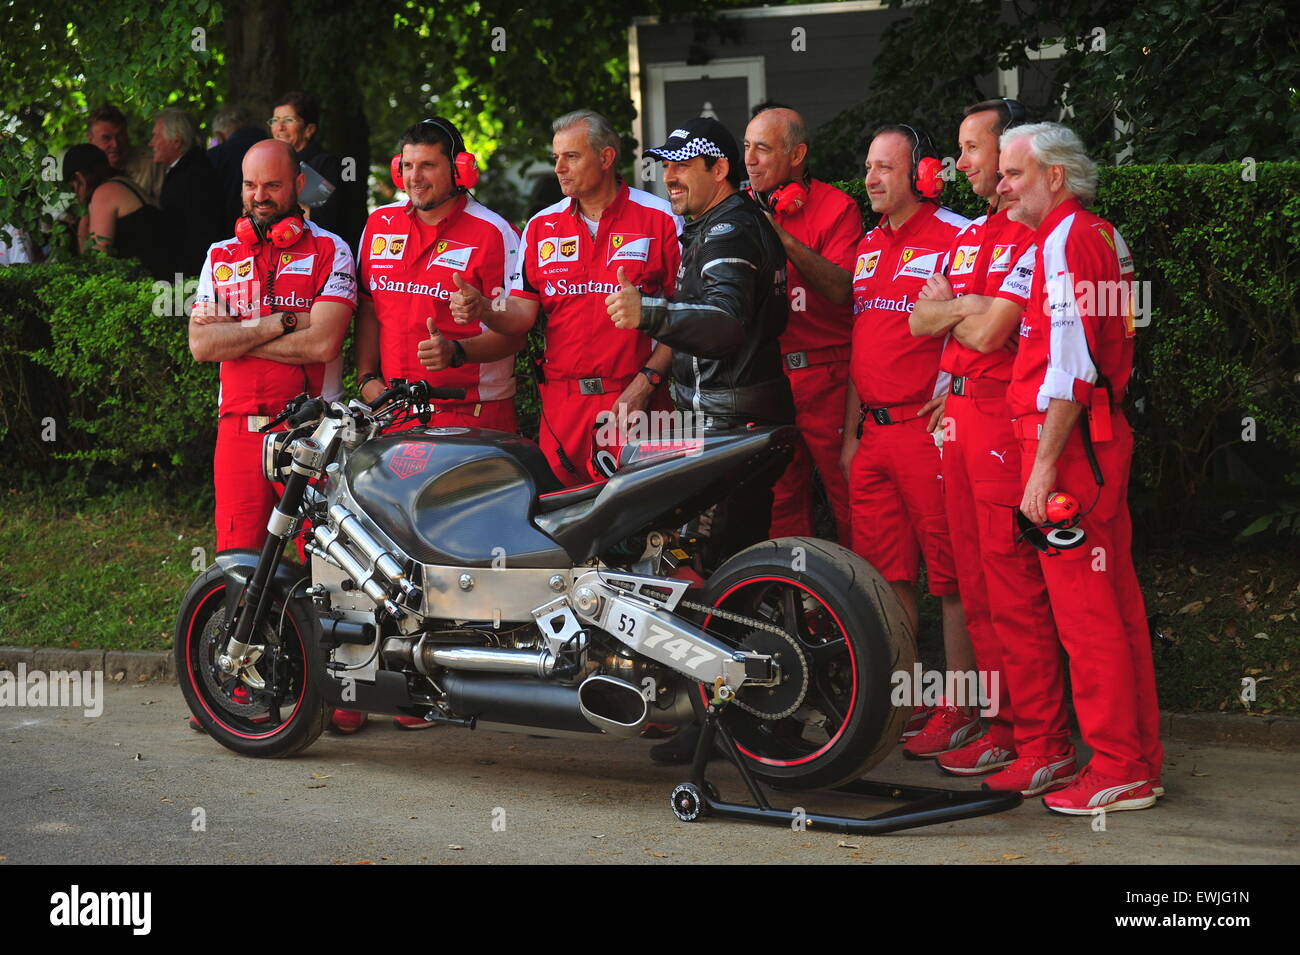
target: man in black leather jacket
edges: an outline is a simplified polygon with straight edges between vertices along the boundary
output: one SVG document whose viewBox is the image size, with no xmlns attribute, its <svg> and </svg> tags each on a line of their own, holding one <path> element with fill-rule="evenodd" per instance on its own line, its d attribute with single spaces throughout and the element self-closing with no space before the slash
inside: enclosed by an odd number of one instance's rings
<svg viewBox="0 0 1300 955">
<path fill-rule="evenodd" d="M 794 408 L 777 341 L 788 319 L 785 301 L 785 254 L 778 237 L 757 205 L 737 189 L 743 168 L 733 136 L 715 119 L 697 118 L 676 129 L 663 146 L 645 152 L 664 161 L 664 176 L 674 213 L 691 217 L 682 234 L 683 251 L 674 294 L 670 299 L 640 297 L 627 283 L 609 299 L 610 315 L 618 327 L 638 329 L 673 348 L 674 397 L 679 410 L 691 412 L 706 431 L 743 426 L 748 423 L 773 424 L 793 423 Z"/>
<path fill-rule="evenodd" d="M 641 330 L 673 349 L 673 396 L 678 409 L 698 430 L 711 431 L 757 425 L 794 424 L 795 408 L 778 341 L 787 321 L 786 254 L 777 235 L 755 201 L 738 191 L 742 165 L 735 139 L 718 120 L 700 117 L 675 128 L 664 145 L 644 152 L 664 162 L 664 180 L 674 213 L 691 217 L 682 234 L 682 257 L 673 295 L 669 299 L 642 297 L 619 270 L 620 288 L 606 299 L 609 313 L 617 327 Z M 715 508 L 703 565 L 710 571 L 730 555 L 764 539 L 771 521 L 772 487 L 789 460 L 778 458 Z M 650 750 L 653 761 L 666 763 L 689 763 L 699 738 L 696 725 Z"/>
<path fill-rule="evenodd" d="M 742 166 L 736 141 L 718 120 L 700 117 L 677 127 L 662 147 L 645 151 L 664 162 L 664 179 L 674 213 L 691 217 L 682 234 L 683 251 L 674 294 L 669 299 L 642 297 L 619 272 L 621 288 L 606 300 L 611 318 L 619 328 L 639 329 L 673 348 L 674 400 L 696 428 L 711 431 L 757 425 L 793 424 L 794 406 L 777 341 L 787 321 L 785 278 L 786 256 L 778 237 L 755 202 L 737 190 Z M 706 566 L 763 539 L 771 516 L 771 484 L 780 474 L 778 467 L 767 482 L 752 483 L 728 499 L 715 517 Z"/>
</svg>

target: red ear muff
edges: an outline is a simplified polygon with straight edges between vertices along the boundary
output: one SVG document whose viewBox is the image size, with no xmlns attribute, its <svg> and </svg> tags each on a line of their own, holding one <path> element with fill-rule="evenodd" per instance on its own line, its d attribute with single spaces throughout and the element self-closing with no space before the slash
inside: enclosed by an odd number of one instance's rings
<svg viewBox="0 0 1300 955">
<path fill-rule="evenodd" d="M 1048 522 L 1062 529 L 1073 528 L 1080 520 L 1080 506 L 1077 500 L 1067 493 L 1061 491 L 1057 491 L 1050 494 L 1047 499 L 1045 508 Z"/>
<path fill-rule="evenodd" d="M 479 174 L 476 158 L 468 152 L 457 153 L 453 168 L 453 180 L 456 185 L 468 189 L 472 189 L 477 185 Z M 401 167 L 402 158 L 400 153 L 392 157 L 390 164 L 390 173 L 393 184 L 399 190 L 404 189 Z"/>
<path fill-rule="evenodd" d="M 235 224 L 235 236 L 241 244 L 256 249 L 260 247 L 264 241 L 269 241 L 275 248 L 285 248 L 294 245 L 305 231 L 305 225 L 301 216 L 290 216 L 275 223 L 270 228 L 268 234 L 264 237 L 262 231 L 252 217 L 244 215 Z"/>
<path fill-rule="evenodd" d="M 476 159 L 473 154 L 463 151 L 456 155 L 453 172 L 455 184 L 465 189 L 471 189 L 476 186 L 479 178 L 479 171 Z"/>
<path fill-rule="evenodd" d="M 931 157 L 923 157 L 916 163 L 916 173 L 913 185 L 915 190 L 922 196 L 929 199 L 937 199 L 945 186 L 942 178 L 943 164 L 939 159 Z"/>
<path fill-rule="evenodd" d="M 791 181 L 776 188 L 768 196 L 767 201 L 775 212 L 781 214 L 791 214 L 798 211 L 806 203 L 808 195 L 804 186 L 796 181 Z"/>
<path fill-rule="evenodd" d="M 243 245 L 256 248 L 262 244 L 262 238 L 251 217 L 244 215 L 239 218 L 235 225 L 235 238 Z"/>
<path fill-rule="evenodd" d="M 289 247 L 295 244 L 305 231 L 305 224 L 300 216 L 291 216 L 271 225 L 268 237 L 270 242 L 274 247 L 281 248 Z"/>
</svg>

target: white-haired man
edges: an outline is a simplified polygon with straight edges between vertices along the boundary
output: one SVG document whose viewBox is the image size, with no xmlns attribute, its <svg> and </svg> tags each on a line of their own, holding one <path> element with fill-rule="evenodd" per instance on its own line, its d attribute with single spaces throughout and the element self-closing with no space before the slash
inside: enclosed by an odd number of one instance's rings
<svg viewBox="0 0 1300 955">
<path fill-rule="evenodd" d="M 671 295 L 680 259 L 681 218 L 673 214 L 667 201 L 623 184 L 617 173 L 619 135 L 602 115 L 585 109 L 563 115 L 553 122 L 553 162 L 564 199 L 538 212 L 526 225 L 521 244 L 521 262 L 504 309 L 492 309 L 480 291 L 466 286 L 451 296 L 452 313 L 458 322 L 478 321 L 508 335 L 522 335 L 533 327 L 540 309 L 545 312 L 544 380 L 539 388 L 542 407 L 539 443 L 558 479 L 566 486 L 580 486 L 605 473 L 616 463 L 600 455 L 601 471 L 592 473 L 596 422 L 606 411 L 625 421 L 630 413 L 670 408 L 663 382 L 673 358 L 669 346 L 655 344 L 646 333 L 611 326 L 604 301 L 619 285 L 620 269 L 645 295 Z"/>
<path fill-rule="evenodd" d="M 1046 525 L 1048 496 L 1062 490 L 1079 501 L 1085 545 L 1059 549 L 1047 540 L 1040 558 L 1060 639 L 1069 657 L 1074 703 L 1083 739 L 1094 751 L 1089 764 L 1070 786 L 1043 799 L 1054 813 L 1081 814 L 1150 807 L 1160 793 L 1161 750 L 1153 666 L 1143 599 L 1131 557 L 1131 522 L 1126 502 L 1133 438 L 1121 406 L 1132 369 L 1134 327 L 1131 288 L 1133 264 L 1125 242 L 1112 224 L 1085 210 L 1096 192 L 1096 169 L 1074 132 L 1056 123 L 1015 127 L 1002 135 L 998 196 L 1011 218 L 1035 230 L 1033 277 L 1006 399 L 1020 446 L 1024 488 L 1019 510 L 1036 525 Z M 1057 640 L 1042 632 L 1023 635 L 1015 654 L 1004 660 L 1017 710 L 1054 726 L 1058 762 L 1072 761 Z"/>
</svg>

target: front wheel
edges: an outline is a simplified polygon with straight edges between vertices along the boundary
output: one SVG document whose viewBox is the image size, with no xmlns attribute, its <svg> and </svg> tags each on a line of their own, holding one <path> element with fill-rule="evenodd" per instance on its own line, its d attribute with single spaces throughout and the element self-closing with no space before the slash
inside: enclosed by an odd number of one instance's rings
<svg viewBox="0 0 1300 955">
<path fill-rule="evenodd" d="M 202 574 L 191 586 L 178 613 L 174 644 L 177 679 L 192 713 L 212 738 L 233 751 L 255 757 L 284 757 L 306 748 L 321 734 L 331 713 L 323 704 L 307 654 L 307 643 L 313 631 L 312 622 L 298 601 L 276 592 L 266 619 L 252 639 L 254 662 L 237 677 L 227 677 L 215 667 L 225 641 L 226 614 L 233 601 L 229 588 L 240 588 L 241 583 L 226 576 L 218 566 Z"/>
<path fill-rule="evenodd" d="M 785 538 L 752 546 L 726 561 L 707 582 L 704 601 L 716 610 L 704 618 L 704 628 L 731 647 L 774 655 L 781 668 L 781 683 L 775 687 L 745 687 L 724 710 L 721 719 L 753 773 L 774 787 L 790 789 L 829 788 L 859 777 L 885 757 L 899 739 L 910 710 L 891 703 L 894 672 L 911 672 L 917 651 L 902 607 L 889 584 L 863 558 L 836 544 L 812 538 Z M 700 685 L 698 696 L 702 711 L 710 690 Z M 759 628 L 731 617 L 741 617 L 764 624 Z"/>
</svg>

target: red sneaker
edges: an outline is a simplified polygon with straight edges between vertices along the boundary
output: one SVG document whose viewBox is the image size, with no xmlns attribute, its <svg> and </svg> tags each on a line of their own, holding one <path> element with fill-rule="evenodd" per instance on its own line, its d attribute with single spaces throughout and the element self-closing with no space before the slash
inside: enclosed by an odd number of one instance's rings
<svg viewBox="0 0 1300 955">
<path fill-rule="evenodd" d="M 1017 758 L 1009 765 L 983 782 L 982 789 L 989 791 L 1018 791 L 1024 796 L 1033 796 L 1049 790 L 1062 787 L 1075 777 L 1076 769 L 1075 755 L 1071 752 L 1051 757 L 1026 756 Z"/>
<path fill-rule="evenodd" d="M 395 716 L 393 719 L 394 725 L 397 729 L 414 731 L 432 728 L 438 724 L 433 722 L 427 721 L 420 717 L 406 716 Z"/>
<path fill-rule="evenodd" d="M 905 742 L 918 734 L 938 708 L 933 706 L 922 705 L 915 708 L 910 717 L 900 738 L 900 742 Z"/>
<path fill-rule="evenodd" d="M 957 706 L 945 705 L 937 708 L 922 730 L 904 745 L 903 754 L 906 758 L 915 759 L 929 758 L 960 747 L 979 733 L 979 720 Z"/>
<path fill-rule="evenodd" d="M 1157 802 L 1149 780 L 1127 780 L 1106 776 L 1093 771 L 1089 764 L 1070 786 L 1063 790 L 1043 797 L 1044 806 L 1054 813 L 1073 815 L 1093 815 L 1106 811 L 1132 810 L 1148 808 Z"/>
<path fill-rule="evenodd" d="M 334 732 L 346 735 L 355 734 L 363 728 L 368 717 L 365 712 L 335 709 L 331 717 L 331 726 Z"/>
<path fill-rule="evenodd" d="M 944 753 L 937 757 L 936 762 L 940 770 L 948 774 L 962 776 L 972 776 L 992 772 L 1015 761 L 1015 751 L 996 745 L 987 734 L 957 749 Z"/>
</svg>

